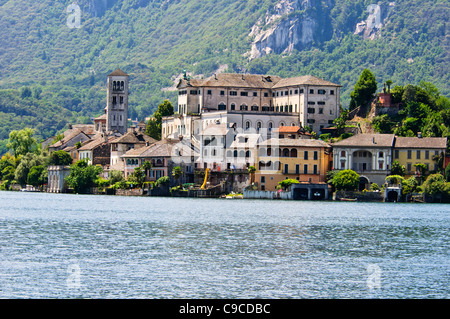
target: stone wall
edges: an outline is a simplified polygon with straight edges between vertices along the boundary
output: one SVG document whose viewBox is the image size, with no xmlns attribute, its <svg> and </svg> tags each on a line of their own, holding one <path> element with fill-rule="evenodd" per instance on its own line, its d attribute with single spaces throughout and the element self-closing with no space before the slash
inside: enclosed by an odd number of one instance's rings
<svg viewBox="0 0 450 319">
<path fill-rule="evenodd" d="M 338 191 L 334 194 L 334 198 L 335 200 L 348 199 L 357 199 L 357 201 L 366 202 L 383 202 L 384 200 L 384 193 L 382 192 L 366 192 L 344 191 Z"/>
</svg>

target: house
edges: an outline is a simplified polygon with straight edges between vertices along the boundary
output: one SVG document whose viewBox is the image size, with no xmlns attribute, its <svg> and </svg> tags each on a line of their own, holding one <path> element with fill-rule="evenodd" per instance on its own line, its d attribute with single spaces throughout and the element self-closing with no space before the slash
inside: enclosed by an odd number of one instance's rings
<svg viewBox="0 0 450 319">
<path fill-rule="evenodd" d="M 398 162 L 406 168 L 405 178 L 409 178 L 413 175 L 417 175 L 418 172 L 414 165 L 421 163 L 425 164 L 428 172 L 433 171 L 439 172 L 443 167 L 438 167 L 438 163 L 434 160 L 434 156 L 443 156 L 444 160 L 447 146 L 447 138 L 427 137 L 421 137 L 419 134 L 419 137 L 396 137 L 394 149 L 393 160 Z"/>
<path fill-rule="evenodd" d="M 380 185 L 385 184 L 385 179 L 390 173 L 392 161 L 392 154 L 395 142 L 395 136 L 392 134 L 358 134 L 333 144 L 333 169 L 338 171 L 340 170 L 351 169 L 360 175 L 360 190 L 366 189 L 370 189 L 370 183 L 376 183 Z"/>
<path fill-rule="evenodd" d="M 162 140 L 143 147 L 130 150 L 121 156 L 124 164 L 124 174 L 127 179 L 131 173 L 132 174 L 137 167 L 142 167 L 144 162 L 148 161 L 152 164 L 152 168 L 147 172 L 146 181 L 155 181 L 164 176 L 168 176 L 171 177 L 173 167 L 178 166 L 182 168 L 184 173 L 183 178 L 183 182 L 193 182 L 194 167 L 195 159 L 198 155 L 198 152 L 194 149 L 192 149 L 190 144 L 175 140 Z"/>
<path fill-rule="evenodd" d="M 110 164 L 111 158 L 111 143 L 117 138 L 114 136 L 110 136 L 104 135 L 87 143 L 78 149 L 78 159 L 81 160 L 87 159 L 90 165 L 99 165 L 103 167 L 108 170 Z"/>
<path fill-rule="evenodd" d="M 313 137 L 312 134 L 305 130 L 305 129 L 298 126 L 282 126 L 277 129 L 279 139 L 280 138 L 303 139 L 310 139 Z"/>
<path fill-rule="evenodd" d="M 285 179 L 294 179 L 300 182 L 304 182 L 316 184 L 322 183 L 326 183 L 326 172 L 331 169 L 332 161 L 332 150 L 329 144 L 320 140 L 308 139 L 274 138 L 258 144 L 257 160 L 258 164 L 255 174 L 255 180 L 258 185 L 258 190 L 268 190 L 272 191 L 276 190 L 279 182 Z"/>
<path fill-rule="evenodd" d="M 71 167 L 67 166 L 57 165 L 59 166 L 49 166 L 48 169 L 48 181 L 47 192 L 54 193 L 63 193 L 66 191 L 67 187 L 67 183 L 65 180 L 66 177 L 70 175 L 70 168 Z"/>
<path fill-rule="evenodd" d="M 122 159 L 122 155 L 133 149 L 138 149 L 153 144 L 157 141 L 152 138 L 141 132 L 137 132 L 137 131 L 133 129 L 129 129 L 126 134 L 110 142 L 111 148 L 110 170 L 117 170 L 124 171 L 125 169 L 124 164 Z"/>
<path fill-rule="evenodd" d="M 178 93 L 177 115 L 163 118 L 162 125 L 162 134 L 163 138 L 175 133 L 190 139 L 194 136 L 198 136 L 207 126 L 218 121 L 225 124 L 234 125 L 236 129 L 247 130 L 253 129 L 257 131 L 264 130 L 269 134 L 275 128 L 282 126 L 309 126 L 314 131 L 318 132 L 332 124 L 334 119 L 339 116 L 340 86 L 313 76 L 306 76 L 284 79 L 280 77 L 250 74 L 216 74 L 206 79 L 191 79 L 185 76 L 177 85 Z"/>
<path fill-rule="evenodd" d="M 83 143 L 87 141 L 91 140 L 91 137 L 82 130 L 78 128 L 74 128 L 76 129 L 71 129 L 65 132 L 63 139 L 49 146 L 49 151 L 52 152 L 62 150 L 69 147 L 74 147 L 78 142 Z"/>
</svg>

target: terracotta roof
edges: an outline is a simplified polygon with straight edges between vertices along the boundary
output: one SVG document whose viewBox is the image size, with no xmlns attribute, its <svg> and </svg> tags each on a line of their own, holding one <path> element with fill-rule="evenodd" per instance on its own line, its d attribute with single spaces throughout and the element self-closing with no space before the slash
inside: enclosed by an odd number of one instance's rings
<svg viewBox="0 0 450 319">
<path fill-rule="evenodd" d="M 49 146 L 52 147 L 58 147 L 62 146 L 79 135 L 82 134 L 89 138 L 89 136 L 79 129 L 73 129 L 68 132 L 63 139 Z"/>
<path fill-rule="evenodd" d="M 298 126 L 281 126 L 278 128 L 278 132 L 281 133 L 297 133 L 299 132 L 301 128 Z"/>
<path fill-rule="evenodd" d="M 77 150 L 82 151 L 92 150 L 106 143 L 104 138 L 102 137 L 98 137 L 100 138 L 95 139 L 84 145 Z M 110 142 L 114 140 L 116 138 L 113 136 L 109 136 L 108 138 L 108 142 Z"/>
<path fill-rule="evenodd" d="M 346 139 L 345 139 L 333 144 L 332 143 L 333 147 L 388 147 L 393 147 L 394 143 L 395 135 L 393 134 L 358 134 Z"/>
<path fill-rule="evenodd" d="M 130 76 L 124 72 L 119 68 L 117 69 L 107 76 Z"/>
<path fill-rule="evenodd" d="M 321 140 L 307 139 L 301 139 L 279 138 L 273 138 L 260 143 L 259 142 L 259 146 L 281 146 L 279 147 L 285 146 L 290 147 L 288 146 L 297 147 L 322 147 L 329 148 L 332 146 L 331 145 Z"/>
<path fill-rule="evenodd" d="M 149 142 L 150 143 L 154 143 L 157 141 L 156 140 L 150 137 L 145 134 L 133 131 L 129 132 L 126 133 L 126 134 L 114 141 L 114 143 L 131 144 L 136 144 Z"/>
<path fill-rule="evenodd" d="M 429 137 L 424 138 L 412 137 L 396 137 L 395 148 L 406 148 L 413 149 L 417 148 L 432 149 L 445 149 L 447 146 L 447 138 Z"/>
<path fill-rule="evenodd" d="M 103 120 L 107 120 L 107 114 L 104 114 L 94 119 L 94 121 Z"/>
<path fill-rule="evenodd" d="M 188 82 L 187 80 L 181 80 L 179 84 L 183 84 L 187 86 L 200 87 L 219 87 L 242 88 L 270 88 L 277 82 L 282 78 L 275 76 L 260 75 L 250 74 L 239 74 L 221 73 L 212 76 L 204 80 L 192 79 Z"/>
<path fill-rule="evenodd" d="M 182 141 L 170 140 L 163 140 L 155 143 L 149 146 L 137 149 L 133 149 L 121 156 L 124 158 L 139 158 L 162 157 L 167 157 L 176 156 L 172 152 L 174 147 L 181 148 L 182 153 L 188 154 L 185 156 L 198 156 L 198 152 L 191 145 L 186 143 Z"/>
<path fill-rule="evenodd" d="M 284 78 L 277 82 L 273 87 L 274 88 L 278 88 L 294 86 L 307 85 L 324 86 L 328 86 L 341 87 L 340 85 L 321 79 L 311 75 L 307 75 L 305 76 L 286 78 Z"/>
<path fill-rule="evenodd" d="M 77 125 L 72 125 L 72 129 L 78 129 L 82 131 L 87 135 L 94 135 L 97 133 L 95 129 L 95 125 L 93 124 L 75 124 Z M 70 131 L 69 129 L 68 131 Z"/>
</svg>

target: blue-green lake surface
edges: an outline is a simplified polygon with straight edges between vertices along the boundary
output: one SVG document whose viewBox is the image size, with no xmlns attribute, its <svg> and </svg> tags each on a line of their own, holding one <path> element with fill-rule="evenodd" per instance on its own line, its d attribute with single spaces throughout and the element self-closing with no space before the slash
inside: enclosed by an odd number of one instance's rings
<svg viewBox="0 0 450 319">
<path fill-rule="evenodd" d="M 148 299 L 171 298 L 273 298 L 449 298 L 449 247 L 450 205 L 293 201 L 95 196 L 10 192 L 0 192 L 0 298 L 143 298 Z"/>
</svg>

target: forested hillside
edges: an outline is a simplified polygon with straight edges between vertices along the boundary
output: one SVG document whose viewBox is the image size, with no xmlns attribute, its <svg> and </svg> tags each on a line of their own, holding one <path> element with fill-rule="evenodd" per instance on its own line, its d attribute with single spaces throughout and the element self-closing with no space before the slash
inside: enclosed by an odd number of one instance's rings
<svg viewBox="0 0 450 319">
<path fill-rule="evenodd" d="M 6 140 L 9 130 L 27 126 L 35 128 L 39 138 L 46 138 L 63 129 L 66 123 L 89 122 L 91 117 L 101 114 L 106 98 L 105 81 L 108 73 L 119 67 L 131 75 L 130 117 L 141 119 L 151 115 L 158 105 L 167 98 L 175 102 L 175 93 L 166 89 L 173 86 L 175 78 L 185 69 L 194 76 L 208 76 L 217 71 L 259 73 L 287 76 L 312 74 L 342 85 L 342 105 L 348 106 L 350 93 L 362 70 L 367 67 L 375 74 L 380 87 L 389 78 L 395 85 L 416 84 L 425 81 L 435 84 L 443 96 L 450 93 L 449 61 L 450 55 L 448 25 L 450 6 L 448 0 L 405 0 L 376 2 L 382 9 L 382 26 L 367 37 L 363 34 L 355 34 L 357 24 L 368 19 L 367 7 L 375 1 L 361 0 L 262 0 L 78 0 L 81 11 L 80 28 L 69 28 L 68 19 L 74 12 L 66 10 L 72 1 L 0 0 L 0 71 L 0 140 Z M 289 49 L 282 47 L 272 48 L 274 52 L 251 60 L 249 54 L 256 40 L 255 29 L 261 33 L 272 30 L 283 33 L 281 27 L 286 20 L 288 25 L 298 25 L 299 35 L 305 35 L 307 25 L 310 29 L 305 41 L 294 41 Z M 0 154 L 5 143 L 0 143 Z"/>
</svg>

